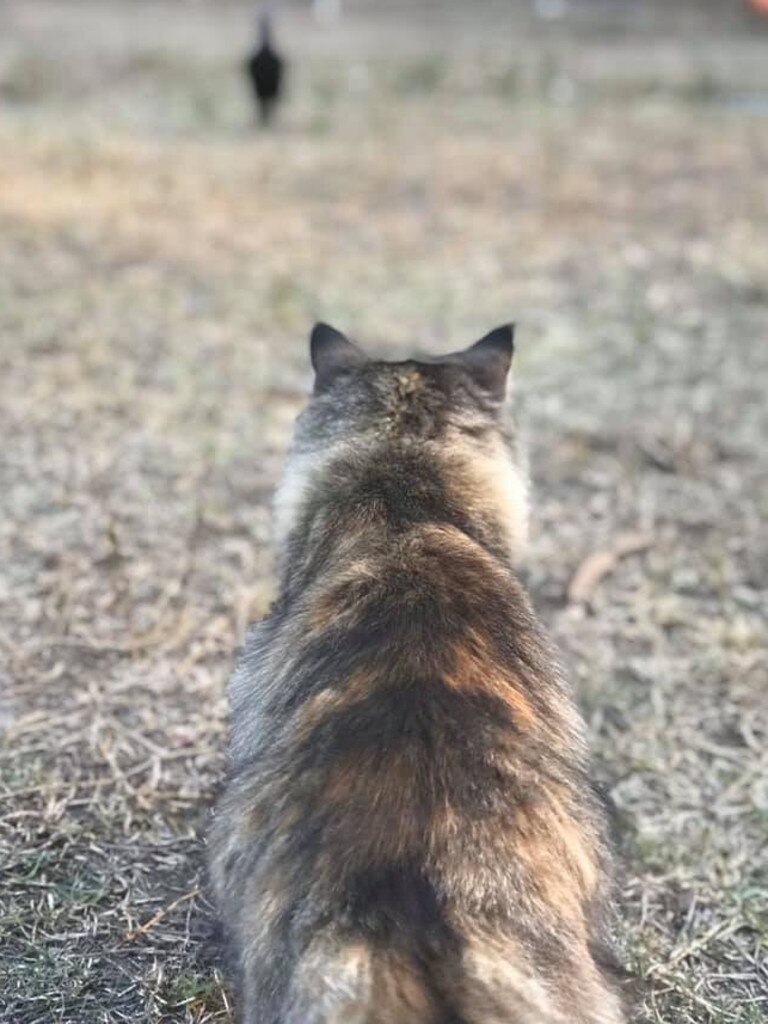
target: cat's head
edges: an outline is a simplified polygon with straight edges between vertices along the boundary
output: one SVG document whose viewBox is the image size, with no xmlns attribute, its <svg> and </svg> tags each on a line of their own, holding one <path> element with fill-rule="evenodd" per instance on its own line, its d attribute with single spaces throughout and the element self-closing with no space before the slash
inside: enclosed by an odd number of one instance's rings
<svg viewBox="0 0 768 1024">
<path fill-rule="evenodd" d="M 527 534 L 527 470 L 514 427 L 509 382 L 514 346 L 512 325 L 499 327 L 468 348 L 441 356 L 392 361 L 371 358 L 357 345 L 331 326 L 318 323 L 311 332 L 310 351 L 315 377 L 313 395 L 297 422 L 283 480 L 276 497 L 276 520 L 278 543 L 285 538 L 297 521 L 313 485 L 340 459 L 380 459 L 395 466 L 399 457 L 417 454 L 438 464 L 448 483 L 464 489 L 460 498 L 468 508 L 505 521 L 514 553 L 518 555 Z"/>
</svg>

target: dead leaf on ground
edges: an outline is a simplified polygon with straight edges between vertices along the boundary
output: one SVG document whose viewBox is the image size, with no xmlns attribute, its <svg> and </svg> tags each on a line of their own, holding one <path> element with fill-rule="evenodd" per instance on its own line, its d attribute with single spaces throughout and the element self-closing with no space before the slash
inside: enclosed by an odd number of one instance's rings
<svg viewBox="0 0 768 1024">
<path fill-rule="evenodd" d="M 572 577 L 567 594 L 569 604 L 589 604 L 602 580 L 616 569 L 621 560 L 631 555 L 640 553 L 648 549 L 653 544 L 654 536 L 651 532 L 633 531 L 619 534 L 609 548 L 594 551 L 583 560 Z"/>
</svg>

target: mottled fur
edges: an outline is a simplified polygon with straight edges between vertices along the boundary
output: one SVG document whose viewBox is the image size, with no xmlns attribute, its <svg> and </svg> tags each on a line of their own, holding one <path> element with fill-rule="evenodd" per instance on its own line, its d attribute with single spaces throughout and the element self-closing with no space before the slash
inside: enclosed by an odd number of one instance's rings
<svg viewBox="0 0 768 1024">
<path fill-rule="evenodd" d="M 254 628 L 231 684 L 232 719 L 229 775 L 210 836 L 211 878 L 236 960 L 242 1021 L 253 1024 L 618 1024 L 624 1019 L 612 972 L 608 937 L 610 862 L 604 811 L 590 782 L 582 722 L 515 572 L 526 535 L 526 485 L 504 399 L 512 332 L 502 328 L 466 352 L 436 361 L 374 362 L 329 328 L 318 327 L 313 338 L 316 392 L 300 419 L 277 501 L 280 595 L 269 616 Z"/>
</svg>

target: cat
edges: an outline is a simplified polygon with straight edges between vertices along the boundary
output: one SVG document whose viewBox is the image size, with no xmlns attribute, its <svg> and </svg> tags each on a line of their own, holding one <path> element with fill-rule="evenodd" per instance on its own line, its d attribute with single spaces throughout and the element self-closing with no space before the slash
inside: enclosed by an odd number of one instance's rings
<svg viewBox="0 0 768 1024">
<path fill-rule="evenodd" d="M 613 859 L 604 808 L 590 779 L 583 723 L 517 575 L 527 533 L 527 474 L 508 406 L 514 329 L 502 326 L 459 354 L 391 362 L 372 359 L 338 331 L 319 323 L 310 336 L 315 391 L 300 417 L 275 502 L 279 596 L 267 617 L 253 628 L 230 684 L 231 719 L 230 768 L 209 837 L 211 879 L 239 979 L 240 1019 L 248 1024 L 619 1024 L 625 1020 L 611 939 Z"/>
</svg>

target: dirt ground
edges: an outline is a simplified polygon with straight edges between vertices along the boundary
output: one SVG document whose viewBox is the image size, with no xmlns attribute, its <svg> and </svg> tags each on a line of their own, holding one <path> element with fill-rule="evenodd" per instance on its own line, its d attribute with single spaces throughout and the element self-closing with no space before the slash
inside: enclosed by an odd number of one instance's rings
<svg viewBox="0 0 768 1024">
<path fill-rule="evenodd" d="M 226 722 L 225 682 L 246 624 L 266 611 L 271 595 L 269 500 L 293 419 L 309 383 L 306 336 L 314 318 L 327 318 L 381 353 L 458 348 L 510 317 L 518 320 L 517 395 L 528 426 L 534 487 L 534 537 L 526 577 L 585 707 L 600 772 L 620 811 L 625 866 L 622 914 L 627 963 L 642 983 L 637 1022 L 756 1022 L 768 1019 L 768 670 L 766 655 L 768 468 L 768 28 L 732 6 L 570 2 L 560 18 L 537 17 L 532 4 L 348 4 L 341 23 L 315 24 L 305 6 L 286 9 L 278 27 L 292 60 L 290 96 L 274 133 L 255 132 L 237 65 L 252 31 L 253 10 L 233 3 L 6 1 L 0 8 L 0 389 L 0 1021 L 4 1024 L 231 1021 L 201 870 L 201 836 L 223 762 Z M 596 569 L 592 555 L 621 547 L 629 533 L 636 549 L 574 595 L 573 574 Z"/>
</svg>

